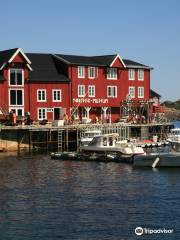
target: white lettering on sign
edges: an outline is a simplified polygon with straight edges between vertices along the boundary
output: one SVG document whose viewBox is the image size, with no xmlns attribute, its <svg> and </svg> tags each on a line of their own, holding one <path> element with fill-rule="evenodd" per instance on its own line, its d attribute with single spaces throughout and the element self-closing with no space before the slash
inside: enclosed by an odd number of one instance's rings
<svg viewBox="0 0 180 240">
<path fill-rule="evenodd" d="M 47 112 L 53 112 L 53 108 L 47 108 Z"/>
<path fill-rule="evenodd" d="M 90 103 L 101 104 L 102 103 L 103 104 L 108 103 L 108 99 L 93 98 L 89 99 L 91 98 L 73 98 L 73 102 L 76 103 Z"/>
</svg>

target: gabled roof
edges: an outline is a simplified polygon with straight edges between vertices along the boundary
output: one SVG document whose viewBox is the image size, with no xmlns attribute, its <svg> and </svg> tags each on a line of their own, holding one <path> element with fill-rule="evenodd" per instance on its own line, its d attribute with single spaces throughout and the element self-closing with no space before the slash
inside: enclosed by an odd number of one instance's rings
<svg viewBox="0 0 180 240">
<path fill-rule="evenodd" d="M 45 82 L 65 82 L 70 81 L 64 74 L 60 67 L 57 68 L 56 64 L 55 64 L 53 56 L 50 54 L 32 53 L 27 53 L 28 58 L 31 59 L 33 67 L 33 71 L 29 73 L 29 81 L 38 82 L 40 81 Z"/>
<path fill-rule="evenodd" d="M 7 50 L 3 51 L 0 51 L 0 70 L 2 70 L 5 66 L 8 63 L 12 62 L 12 61 L 15 57 L 17 54 L 21 53 L 21 54 L 25 59 L 27 63 L 27 67 L 31 70 L 32 70 L 29 64 L 31 64 L 31 62 L 23 52 L 20 48 L 16 48 Z"/>
<path fill-rule="evenodd" d="M 150 67 L 137 62 L 127 59 L 121 59 L 119 55 L 115 54 L 111 55 L 93 56 L 82 56 L 72 55 L 58 54 L 54 54 L 54 56 L 60 60 L 65 62 L 67 64 L 77 65 L 90 66 L 99 66 L 106 67 L 111 66 L 114 60 L 115 60 L 118 56 L 124 67 L 133 68 L 138 68 L 149 69 L 153 69 Z"/>
<path fill-rule="evenodd" d="M 160 98 L 162 96 L 160 95 L 156 92 L 151 89 L 150 90 L 150 96 L 151 98 L 155 97 Z"/>
<path fill-rule="evenodd" d="M 55 57 L 59 58 L 59 60 L 63 61 L 67 64 L 77 65 L 90 66 L 101 66 L 105 67 L 106 66 L 110 66 L 114 59 L 116 58 L 117 54 L 111 55 L 93 56 L 84 56 L 72 55 L 58 54 L 54 54 Z"/>
<path fill-rule="evenodd" d="M 127 68 L 135 68 L 150 69 L 154 69 L 148 66 L 134 61 L 127 59 L 123 59 L 123 61 L 125 64 Z"/>
</svg>

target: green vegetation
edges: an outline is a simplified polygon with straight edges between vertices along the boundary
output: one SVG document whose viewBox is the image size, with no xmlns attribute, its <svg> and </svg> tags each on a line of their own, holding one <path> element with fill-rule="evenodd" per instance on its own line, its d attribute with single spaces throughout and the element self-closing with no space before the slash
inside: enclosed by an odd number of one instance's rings
<svg viewBox="0 0 180 240">
<path fill-rule="evenodd" d="M 180 99 L 176 101 L 175 102 L 171 101 L 168 100 L 163 102 L 161 105 L 166 107 L 169 108 L 173 108 L 177 110 L 180 110 Z"/>
</svg>

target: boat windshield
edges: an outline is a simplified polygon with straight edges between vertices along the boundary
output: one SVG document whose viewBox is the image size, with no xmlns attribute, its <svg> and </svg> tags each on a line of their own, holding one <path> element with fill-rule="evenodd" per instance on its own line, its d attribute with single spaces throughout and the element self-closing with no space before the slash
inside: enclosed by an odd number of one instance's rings
<svg viewBox="0 0 180 240">
<path fill-rule="evenodd" d="M 180 130 L 176 130 L 172 132 L 174 136 L 175 135 L 180 135 Z"/>
<path fill-rule="evenodd" d="M 101 141 L 101 138 L 99 137 L 94 137 L 90 143 L 89 142 L 89 146 L 95 146 L 100 145 Z"/>
</svg>

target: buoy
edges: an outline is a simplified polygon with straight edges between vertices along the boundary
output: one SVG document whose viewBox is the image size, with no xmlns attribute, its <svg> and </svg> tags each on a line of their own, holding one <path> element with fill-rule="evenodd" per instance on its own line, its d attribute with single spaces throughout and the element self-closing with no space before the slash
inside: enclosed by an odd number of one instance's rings
<svg viewBox="0 0 180 240">
<path fill-rule="evenodd" d="M 152 168 L 156 168 L 157 165 L 160 159 L 158 156 L 153 163 L 152 166 Z"/>
</svg>

